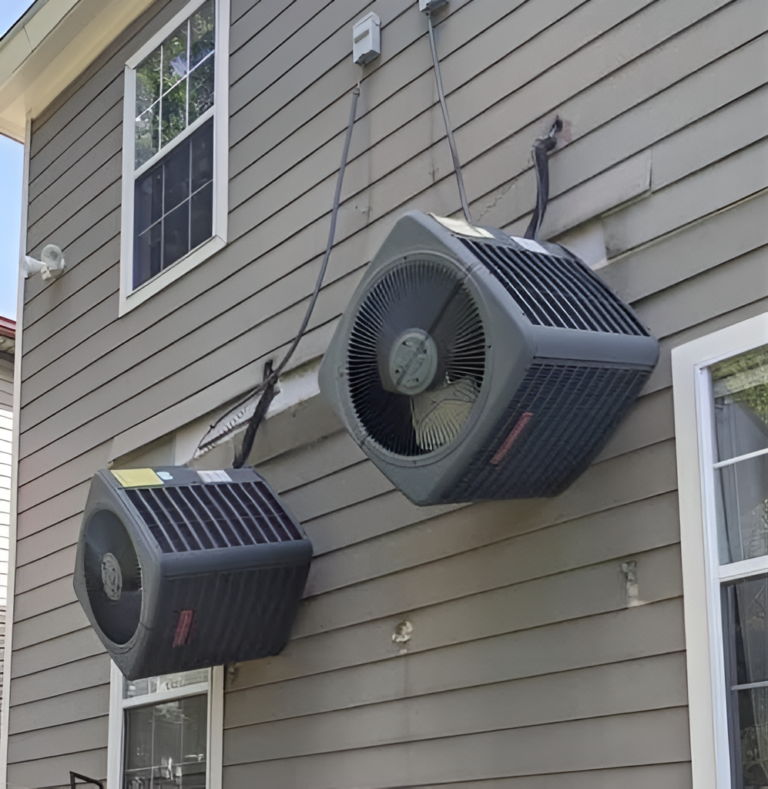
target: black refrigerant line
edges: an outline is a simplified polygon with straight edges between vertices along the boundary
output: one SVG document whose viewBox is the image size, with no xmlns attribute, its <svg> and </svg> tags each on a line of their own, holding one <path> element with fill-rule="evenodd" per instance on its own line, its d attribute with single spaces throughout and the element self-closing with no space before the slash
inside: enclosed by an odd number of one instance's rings
<svg viewBox="0 0 768 789">
<path fill-rule="evenodd" d="M 426 13 L 428 22 L 428 31 L 436 83 L 447 136 L 454 167 L 462 209 L 467 222 L 473 224 L 465 189 L 460 161 L 457 150 L 449 115 L 442 81 L 440 63 L 437 53 L 434 29 L 431 9 L 427 9 Z"/>
<path fill-rule="evenodd" d="M 357 104 L 360 93 L 359 82 L 352 92 L 352 98 L 348 126 L 338 174 L 327 244 L 325 253 L 312 296 L 299 329 L 290 347 L 278 365 L 273 369 L 268 367 L 263 381 L 249 397 L 262 392 L 253 414 L 249 419 L 240 449 L 236 452 L 232 468 L 241 468 L 245 463 L 252 449 L 258 429 L 266 414 L 270 404 L 275 395 L 275 388 L 279 377 L 292 356 L 305 332 L 317 301 L 328 264 L 334 241 L 344 175 L 349 153 L 352 132 L 355 121 Z"/>
<path fill-rule="evenodd" d="M 526 238 L 538 241 L 540 228 L 547 208 L 549 196 L 549 180 L 548 153 L 557 145 L 557 134 L 562 130 L 563 124 L 560 118 L 556 117 L 547 135 L 536 139 L 532 150 L 532 154 L 537 182 L 537 191 L 536 206 L 524 236 Z"/>
</svg>

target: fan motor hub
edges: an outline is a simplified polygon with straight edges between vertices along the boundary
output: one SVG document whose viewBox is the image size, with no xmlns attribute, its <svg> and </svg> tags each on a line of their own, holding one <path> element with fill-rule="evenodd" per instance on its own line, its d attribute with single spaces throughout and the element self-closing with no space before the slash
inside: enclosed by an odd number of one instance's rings
<svg viewBox="0 0 768 789">
<path fill-rule="evenodd" d="M 104 592 L 109 599 L 116 601 L 121 598 L 123 581 L 121 568 L 118 559 L 111 553 L 108 552 L 103 555 L 101 565 L 101 575 Z"/>
<path fill-rule="evenodd" d="M 419 328 L 405 330 L 396 340 L 389 355 L 389 369 L 390 379 L 396 392 L 405 395 L 415 395 L 424 392 L 433 382 L 438 369 L 439 355 L 437 344 L 427 331 Z"/>
</svg>

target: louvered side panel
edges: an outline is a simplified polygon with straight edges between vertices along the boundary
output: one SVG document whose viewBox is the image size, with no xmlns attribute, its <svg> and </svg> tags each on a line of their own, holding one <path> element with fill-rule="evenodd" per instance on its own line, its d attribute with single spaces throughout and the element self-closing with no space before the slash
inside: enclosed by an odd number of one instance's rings
<svg viewBox="0 0 768 789">
<path fill-rule="evenodd" d="M 467 472 L 446 499 L 450 501 L 462 501 L 463 497 L 478 499 L 531 498 L 557 495 L 579 477 L 600 451 L 650 376 L 647 370 L 546 363 L 534 363 L 530 368 L 512 401 L 501 418 L 494 433 L 496 437 L 487 448 L 477 453 L 469 463 Z"/>
<path fill-rule="evenodd" d="M 461 242 L 495 275 L 533 324 L 561 328 L 642 336 L 647 336 L 647 332 L 632 311 L 592 272 L 582 264 L 573 259 L 538 253 L 499 244 L 482 242 L 461 238 Z"/>
</svg>

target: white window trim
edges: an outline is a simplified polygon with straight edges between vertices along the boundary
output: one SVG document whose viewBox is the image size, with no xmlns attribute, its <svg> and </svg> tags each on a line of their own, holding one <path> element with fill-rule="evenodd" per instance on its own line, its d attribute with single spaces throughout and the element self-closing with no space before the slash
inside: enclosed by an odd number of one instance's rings
<svg viewBox="0 0 768 789">
<path fill-rule="evenodd" d="M 708 366 L 768 343 L 768 314 L 763 314 L 672 349 L 672 367 L 680 517 L 691 751 L 694 789 L 731 789 L 730 760 L 720 604 L 720 585 L 722 580 L 746 575 L 761 569 L 767 564 L 764 558 L 742 562 L 721 568 L 718 561 L 714 515 L 714 470 L 712 466 L 712 397 Z"/>
<path fill-rule="evenodd" d="M 122 786 L 124 747 L 124 711 L 131 708 L 200 694 L 205 689 L 199 685 L 192 685 L 151 695 L 128 699 L 123 698 L 123 676 L 115 664 L 111 661 L 109 723 L 108 736 L 108 768 L 106 789 L 118 789 Z M 222 789 L 223 753 L 223 721 L 224 667 L 216 667 L 210 670 L 207 686 L 208 702 L 207 730 L 208 752 L 207 760 L 206 789 Z"/>
<path fill-rule="evenodd" d="M 230 13 L 229 0 L 216 0 L 215 62 L 214 145 L 213 235 L 210 239 L 147 282 L 133 290 L 133 235 L 135 162 L 135 68 L 206 0 L 192 0 L 160 30 L 126 63 L 124 86 L 122 196 L 121 225 L 121 252 L 119 314 L 121 316 L 138 306 L 206 260 L 225 246 L 227 239 L 228 195 L 229 62 L 229 43 Z"/>
</svg>

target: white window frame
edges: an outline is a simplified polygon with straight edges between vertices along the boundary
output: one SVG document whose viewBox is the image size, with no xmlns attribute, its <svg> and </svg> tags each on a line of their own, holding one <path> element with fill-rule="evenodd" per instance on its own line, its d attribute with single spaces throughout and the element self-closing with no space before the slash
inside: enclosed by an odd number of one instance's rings
<svg viewBox="0 0 768 789">
<path fill-rule="evenodd" d="M 115 664 L 111 662 L 109 723 L 108 738 L 108 760 L 107 789 L 121 789 L 123 778 L 124 746 L 125 736 L 125 711 L 132 708 L 156 704 L 197 695 L 208 693 L 206 789 L 222 789 L 223 753 L 223 717 L 224 667 L 210 668 L 207 686 L 193 685 L 132 698 L 124 699 L 124 678 Z"/>
<path fill-rule="evenodd" d="M 768 556 L 721 566 L 718 555 L 714 473 L 712 388 L 708 368 L 714 364 L 768 343 L 768 314 L 763 314 L 672 349 L 672 367 L 680 517 L 691 751 L 694 789 L 732 789 L 720 593 L 721 583 L 768 570 Z"/>
<path fill-rule="evenodd" d="M 214 0 L 216 9 L 215 49 L 214 106 L 159 153 L 165 155 L 210 117 L 214 117 L 214 160 L 212 237 L 151 279 L 134 289 L 133 282 L 134 190 L 136 172 L 143 172 L 144 168 L 135 169 L 135 103 L 136 87 L 135 70 L 155 49 L 202 5 L 205 0 L 192 0 L 126 62 L 124 87 L 122 193 L 121 228 L 121 262 L 119 312 L 121 316 L 138 306 L 206 260 L 225 246 L 227 239 L 228 195 L 229 59 L 230 0 Z M 163 156 L 158 155 L 151 163 L 159 162 Z"/>
</svg>

